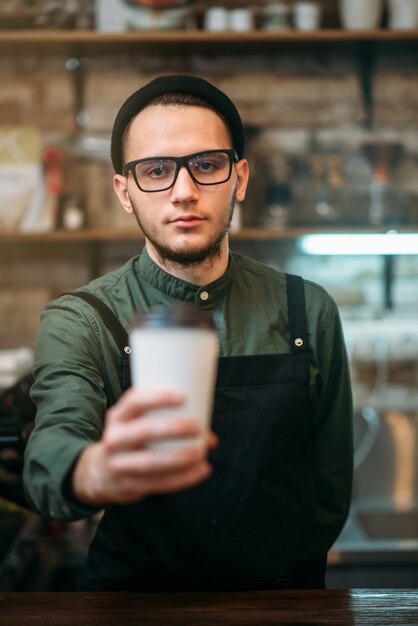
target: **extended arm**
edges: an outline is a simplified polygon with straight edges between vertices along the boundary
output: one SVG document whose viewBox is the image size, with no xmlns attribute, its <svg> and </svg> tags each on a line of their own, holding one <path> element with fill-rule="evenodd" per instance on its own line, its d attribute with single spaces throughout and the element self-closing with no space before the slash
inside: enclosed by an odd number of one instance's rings
<svg viewBox="0 0 418 626">
<path fill-rule="evenodd" d="M 44 311 L 36 348 L 35 379 L 32 396 L 37 406 L 36 422 L 25 452 L 24 480 L 26 493 L 31 506 L 43 516 L 65 520 L 77 519 L 93 513 L 109 503 L 133 502 L 151 493 L 162 493 L 192 486 L 210 474 L 210 468 L 206 460 L 206 450 L 192 444 L 183 450 L 148 450 L 147 443 L 163 438 L 185 438 L 198 436 L 196 423 L 188 419 L 165 420 L 147 417 L 147 411 L 152 408 L 177 405 L 184 399 L 166 392 L 160 392 L 146 398 L 132 389 L 122 395 L 117 359 L 118 351 L 111 343 L 107 329 L 101 326 L 85 304 L 63 302 L 52 304 Z M 210 437 L 207 445 L 214 445 L 214 438 Z"/>
</svg>

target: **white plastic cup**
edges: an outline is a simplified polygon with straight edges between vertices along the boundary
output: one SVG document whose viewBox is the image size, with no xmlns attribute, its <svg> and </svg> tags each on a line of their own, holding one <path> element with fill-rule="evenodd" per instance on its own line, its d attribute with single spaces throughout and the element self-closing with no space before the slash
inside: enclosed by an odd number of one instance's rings
<svg viewBox="0 0 418 626">
<path fill-rule="evenodd" d="M 229 29 L 229 21 L 228 10 L 223 7 L 210 7 L 205 13 L 203 26 L 205 30 L 213 32 L 225 31 Z"/>
<path fill-rule="evenodd" d="M 414 29 L 418 27 L 418 0 L 388 0 L 389 16 L 389 28 L 396 29 Z"/>
<path fill-rule="evenodd" d="M 359 30 L 364 29 L 374 29 L 378 27 L 380 23 L 383 9 L 382 0 L 340 0 L 339 6 L 340 12 L 340 19 L 343 27 L 347 29 Z"/>
<path fill-rule="evenodd" d="M 244 32 L 252 30 L 254 28 L 253 11 L 249 8 L 237 8 L 235 9 L 230 9 L 228 18 L 229 22 L 229 30 L 236 32 Z"/>
<path fill-rule="evenodd" d="M 168 390 L 180 392 L 185 395 L 185 403 L 179 406 L 151 410 L 148 415 L 189 418 L 200 421 L 204 429 L 204 434 L 208 431 L 212 415 L 219 349 L 216 329 L 211 315 L 207 312 L 196 309 L 190 305 L 181 305 L 168 309 L 141 313 L 136 315 L 130 328 L 131 366 L 132 384 L 141 391 Z M 193 444 L 206 445 L 205 434 L 199 438 L 178 440 L 170 439 L 151 443 L 149 447 L 181 447 Z"/>
<path fill-rule="evenodd" d="M 295 29 L 302 31 L 310 31 L 318 29 L 320 24 L 320 6 L 315 2 L 296 2 L 293 11 Z"/>
</svg>

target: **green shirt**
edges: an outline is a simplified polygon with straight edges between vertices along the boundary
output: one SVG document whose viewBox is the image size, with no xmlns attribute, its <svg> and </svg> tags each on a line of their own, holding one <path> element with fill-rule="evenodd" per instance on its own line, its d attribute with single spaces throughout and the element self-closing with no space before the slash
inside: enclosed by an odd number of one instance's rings
<svg viewBox="0 0 418 626">
<path fill-rule="evenodd" d="M 69 521 L 91 514 L 94 510 L 74 502 L 66 495 L 65 480 L 83 448 L 101 437 L 105 412 L 122 394 L 120 378 L 121 357 L 117 346 L 98 313 L 88 303 L 67 295 L 60 297 L 46 306 L 42 314 L 35 354 L 34 383 L 31 394 L 37 408 L 36 422 L 25 452 L 24 482 L 28 498 L 34 509 L 44 516 Z M 119 269 L 91 282 L 82 290 L 91 292 L 108 305 L 127 329 L 135 311 L 182 301 L 216 312 L 221 355 L 230 356 L 281 353 L 289 353 L 286 284 L 285 275 L 242 255 L 231 254 L 228 269 L 221 278 L 203 287 L 192 284 L 168 274 L 155 264 L 144 250 L 141 256 L 135 257 Z M 351 497 L 352 471 L 352 403 L 349 370 L 338 310 L 333 300 L 323 288 L 309 281 L 304 282 L 310 356 L 310 388 L 314 445 L 314 465 L 317 509 L 330 547 L 339 534 L 347 516 Z"/>
</svg>

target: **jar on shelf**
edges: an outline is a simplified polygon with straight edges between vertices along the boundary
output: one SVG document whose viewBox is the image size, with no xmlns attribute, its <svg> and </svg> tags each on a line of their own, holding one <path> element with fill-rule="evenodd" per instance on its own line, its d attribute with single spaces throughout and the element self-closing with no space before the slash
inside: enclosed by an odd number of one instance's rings
<svg viewBox="0 0 418 626">
<path fill-rule="evenodd" d="M 83 199 L 80 194 L 74 193 L 63 194 L 61 198 L 56 228 L 68 231 L 76 231 L 84 229 L 86 226 L 86 213 Z"/>
<path fill-rule="evenodd" d="M 388 0 L 389 20 L 389 28 L 396 29 L 414 29 L 418 27 L 418 0 Z"/>
<path fill-rule="evenodd" d="M 261 29 L 270 31 L 279 30 L 285 30 L 291 28 L 291 11 L 289 5 L 284 2 L 277 2 L 275 3 L 267 4 L 263 9 L 261 13 L 261 24 L 260 22 Z"/>
<path fill-rule="evenodd" d="M 342 26 L 347 29 L 361 30 L 362 29 L 374 29 L 380 27 L 383 11 L 383 4 L 382 0 L 339 0 L 339 6 L 340 18 Z"/>
</svg>

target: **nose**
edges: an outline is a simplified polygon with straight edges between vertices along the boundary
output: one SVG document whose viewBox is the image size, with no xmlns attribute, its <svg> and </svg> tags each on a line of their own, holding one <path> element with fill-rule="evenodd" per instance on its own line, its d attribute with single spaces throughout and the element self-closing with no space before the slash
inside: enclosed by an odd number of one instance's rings
<svg viewBox="0 0 418 626">
<path fill-rule="evenodd" d="M 182 166 L 179 171 L 177 178 L 171 192 L 171 201 L 174 203 L 185 203 L 196 202 L 199 196 L 198 192 L 197 185 L 191 177 L 185 166 Z"/>
</svg>

